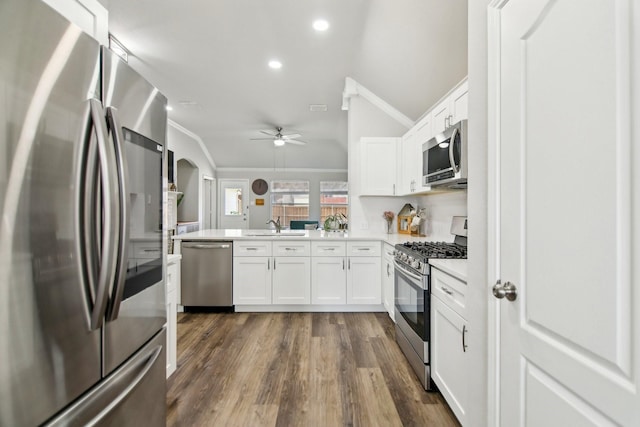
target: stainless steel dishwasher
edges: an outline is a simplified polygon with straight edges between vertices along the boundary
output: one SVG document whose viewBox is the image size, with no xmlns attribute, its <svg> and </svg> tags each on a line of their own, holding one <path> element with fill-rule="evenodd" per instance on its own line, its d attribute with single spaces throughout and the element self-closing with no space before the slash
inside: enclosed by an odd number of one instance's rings
<svg viewBox="0 0 640 427">
<path fill-rule="evenodd" d="M 181 251 L 182 255 L 181 272 L 181 302 L 186 310 L 206 307 L 233 308 L 232 288 L 232 270 L 233 266 L 232 249 L 232 241 L 182 241 Z"/>
</svg>

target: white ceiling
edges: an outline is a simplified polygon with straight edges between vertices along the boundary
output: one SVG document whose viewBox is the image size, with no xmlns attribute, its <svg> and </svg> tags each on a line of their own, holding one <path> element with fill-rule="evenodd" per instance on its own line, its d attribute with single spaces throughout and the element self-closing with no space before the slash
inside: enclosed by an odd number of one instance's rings
<svg viewBox="0 0 640 427">
<path fill-rule="evenodd" d="M 131 51 L 129 63 L 164 93 L 174 109 L 169 114 L 170 119 L 200 136 L 218 167 L 262 168 L 266 167 L 347 169 L 347 113 L 341 109 L 345 77 L 350 76 L 414 121 L 467 73 L 467 0 L 99 0 L 109 11 L 109 31 Z M 308 145 L 275 148 L 270 141 L 249 141 L 261 135 L 258 130 L 276 127 L 297 131 Z M 311 28 L 312 21 L 320 16 L 330 22 L 330 29 L 324 33 L 317 33 Z M 266 64 L 273 57 L 284 63 L 281 70 L 269 69 Z M 327 104 L 328 112 L 309 112 L 309 104 Z M 183 101 L 196 102 L 195 106 L 181 105 Z"/>
</svg>

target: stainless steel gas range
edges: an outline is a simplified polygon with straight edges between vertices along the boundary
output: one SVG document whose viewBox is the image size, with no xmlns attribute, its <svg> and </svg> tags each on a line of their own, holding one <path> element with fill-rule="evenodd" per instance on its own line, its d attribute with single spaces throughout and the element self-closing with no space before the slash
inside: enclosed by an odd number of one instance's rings
<svg viewBox="0 0 640 427">
<path fill-rule="evenodd" d="M 467 217 L 453 217 L 451 231 L 455 238 L 454 243 L 438 242 L 409 242 L 395 245 L 394 255 L 395 273 L 395 300 L 396 340 L 426 390 L 431 390 L 435 387 L 431 383 L 430 370 L 430 271 L 429 259 L 438 258 L 467 259 Z"/>
</svg>

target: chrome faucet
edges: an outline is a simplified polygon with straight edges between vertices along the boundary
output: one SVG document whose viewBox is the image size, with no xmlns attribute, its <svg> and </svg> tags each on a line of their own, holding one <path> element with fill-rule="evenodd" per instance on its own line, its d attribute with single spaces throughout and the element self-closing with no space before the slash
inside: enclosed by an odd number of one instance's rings
<svg viewBox="0 0 640 427">
<path fill-rule="evenodd" d="M 276 232 L 276 233 L 280 233 L 282 228 L 280 221 L 280 216 L 278 216 L 276 221 L 275 221 L 272 219 L 270 220 L 266 223 L 267 225 L 272 224 L 275 226 Z"/>
</svg>

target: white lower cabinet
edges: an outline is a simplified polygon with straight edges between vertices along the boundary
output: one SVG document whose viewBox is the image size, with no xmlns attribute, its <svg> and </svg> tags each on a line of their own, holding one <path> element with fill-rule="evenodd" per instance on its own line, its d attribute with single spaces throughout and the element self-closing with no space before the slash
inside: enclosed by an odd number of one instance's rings
<svg viewBox="0 0 640 427">
<path fill-rule="evenodd" d="M 270 242 L 262 241 L 234 241 L 233 274 L 233 297 L 234 305 L 295 305 L 299 306 L 310 305 L 338 306 L 347 304 L 360 305 L 382 305 L 381 270 L 381 241 L 334 242 L 330 241 L 312 242 L 299 240 Z"/>
<path fill-rule="evenodd" d="M 272 283 L 273 294 L 272 304 L 310 304 L 311 300 L 311 287 L 310 282 L 311 266 L 310 257 L 306 256 L 282 256 L 273 258 Z"/>
<path fill-rule="evenodd" d="M 272 286 L 271 263 L 271 257 L 259 256 L 255 257 L 249 256 L 238 256 L 233 258 L 233 299 L 234 305 L 259 305 L 272 303 Z"/>
<path fill-rule="evenodd" d="M 178 301 L 177 292 L 180 287 L 180 255 L 170 255 L 167 265 L 166 282 L 166 300 L 167 332 L 166 360 L 167 364 L 166 369 L 166 376 L 167 378 L 175 372 L 177 365 L 177 303 Z"/>
<path fill-rule="evenodd" d="M 467 383 L 468 379 L 469 360 L 467 350 L 467 338 L 468 328 L 467 321 L 459 313 L 459 306 L 451 307 L 452 299 L 446 303 L 441 298 L 450 297 L 449 292 L 433 292 L 437 288 L 432 287 L 431 302 L 431 377 L 463 427 L 467 422 L 467 413 L 469 400 Z M 463 282 L 447 274 L 432 268 L 432 283 L 456 283 L 465 286 Z M 440 285 L 440 288 L 444 287 L 445 291 L 449 291 L 448 287 Z"/>
<path fill-rule="evenodd" d="M 391 319 L 395 321 L 395 308 L 394 304 L 395 294 L 394 284 L 395 276 L 395 269 L 393 252 L 395 248 L 391 245 L 385 243 L 383 248 L 382 277 L 382 289 L 383 303 Z"/>
<path fill-rule="evenodd" d="M 346 259 L 344 256 L 340 257 L 322 256 L 313 258 L 311 271 L 312 275 L 311 283 L 312 297 L 312 304 L 346 304 Z"/>
<path fill-rule="evenodd" d="M 381 242 L 377 241 L 355 241 L 357 242 L 347 242 L 347 304 L 381 304 L 382 300 L 381 277 L 380 273 L 381 269 Z"/>
</svg>

